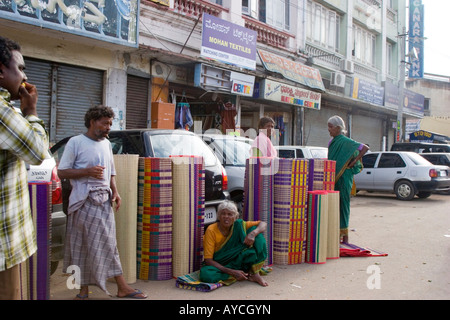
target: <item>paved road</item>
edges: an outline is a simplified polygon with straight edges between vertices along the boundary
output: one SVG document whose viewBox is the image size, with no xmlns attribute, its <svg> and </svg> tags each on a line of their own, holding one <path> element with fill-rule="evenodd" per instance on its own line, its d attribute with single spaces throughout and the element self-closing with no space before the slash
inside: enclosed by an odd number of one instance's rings
<svg viewBox="0 0 450 320">
<path fill-rule="evenodd" d="M 242 282 L 207 293 L 189 291 L 176 288 L 174 280 L 162 281 L 146 281 L 138 280 L 133 286 L 146 292 L 151 300 L 242 300 L 246 303 L 257 300 L 405 300 L 450 300 L 450 195 L 433 194 L 429 199 L 415 199 L 411 201 L 399 201 L 392 195 L 387 195 L 362 192 L 351 200 L 350 242 L 363 246 L 371 247 L 388 253 L 387 257 L 342 258 L 319 265 L 305 264 L 284 266 L 274 265 L 272 273 L 265 277 L 270 286 L 264 288 L 254 283 Z M 68 289 L 66 283 L 68 277 L 59 270 L 51 277 L 51 300 L 72 300 L 77 291 Z M 96 287 L 91 287 L 90 300 L 117 299 L 107 296 Z M 115 293 L 115 285 L 113 282 L 107 284 L 111 293 Z"/>
</svg>

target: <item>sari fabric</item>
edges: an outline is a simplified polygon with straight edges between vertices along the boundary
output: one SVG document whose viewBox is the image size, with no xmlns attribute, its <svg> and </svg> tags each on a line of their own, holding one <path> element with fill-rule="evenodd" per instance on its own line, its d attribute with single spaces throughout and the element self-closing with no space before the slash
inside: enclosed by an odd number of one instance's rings
<svg viewBox="0 0 450 320">
<path fill-rule="evenodd" d="M 255 238 L 253 246 L 249 247 L 244 244 L 245 237 L 250 232 L 257 228 L 254 226 L 246 230 L 245 223 L 241 218 L 235 221 L 229 236 L 220 249 L 214 253 L 213 260 L 228 268 L 236 270 L 242 270 L 254 274 L 261 271 L 262 268 L 267 257 L 267 250 L 266 241 L 263 234 L 258 234 Z M 202 282 L 215 283 L 221 282 L 228 285 L 236 281 L 235 278 L 221 271 L 217 267 L 204 265 L 200 268 L 200 278 Z"/>
<path fill-rule="evenodd" d="M 338 135 L 331 140 L 328 149 L 328 159 L 336 161 L 336 167 L 335 190 L 340 192 L 340 224 L 341 234 L 348 232 L 349 219 L 350 215 L 350 197 L 353 184 L 353 177 L 362 170 L 362 164 L 359 160 L 352 168 L 348 168 L 348 165 L 359 153 L 358 149 L 361 145 L 361 143 L 355 141 L 343 135 Z"/>
</svg>

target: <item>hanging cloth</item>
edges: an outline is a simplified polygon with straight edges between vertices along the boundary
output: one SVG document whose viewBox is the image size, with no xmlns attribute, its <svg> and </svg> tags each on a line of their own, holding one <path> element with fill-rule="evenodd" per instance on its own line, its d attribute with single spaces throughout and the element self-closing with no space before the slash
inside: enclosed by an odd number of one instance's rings
<svg viewBox="0 0 450 320">
<path fill-rule="evenodd" d="M 181 128 L 183 128 L 187 130 L 193 125 L 193 119 L 190 111 L 190 107 L 189 103 L 185 102 L 178 102 L 177 105 L 175 113 L 175 127 L 176 129 Z"/>
</svg>

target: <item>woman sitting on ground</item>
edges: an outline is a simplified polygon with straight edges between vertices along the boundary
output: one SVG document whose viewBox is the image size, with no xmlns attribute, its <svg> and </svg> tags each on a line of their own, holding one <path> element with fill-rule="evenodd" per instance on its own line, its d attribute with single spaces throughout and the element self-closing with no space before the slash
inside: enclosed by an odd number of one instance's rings
<svg viewBox="0 0 450 320">
<path fill-rule="evenodd" d="M 204 264 L 200 271 L 200 277 L 201 281 L 211 283 L 221 282 L 228 285 L 236 281 L 249 280 L 264 286 L 268 285 L 266 281 L 262 279 L 261 274 L 266 274 L 262 268 L 267 257 L 267 250 L 266 241 L 262 233 L 266 230 L 267 223 L 259 221 L 250 221 L 246 222 L 238 218 L 239 214 L 235 203 L 231 201 L 226 201 L 219 205 L 217 215 L 218 221 L 208 227 L 204 236 Z"/>
</svg>

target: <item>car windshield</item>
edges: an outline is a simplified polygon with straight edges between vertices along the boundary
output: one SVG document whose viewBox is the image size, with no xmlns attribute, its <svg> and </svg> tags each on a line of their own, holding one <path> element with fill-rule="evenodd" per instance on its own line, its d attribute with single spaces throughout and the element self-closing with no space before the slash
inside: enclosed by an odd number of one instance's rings
<svg viewBox="0 0 450 320">
<path fill-rule="evenodd" d="M 251 145 L 248 141 L 234 139 L 220 138 L 216 138 L 213 143 L 209 146 L 215 149 L 216 154 L 219 154 L 222 159 L 222 163 L 228 165 L 241 166 L 245 166 L 246 160 L 250 155 L 250 151 Z"/>
<path fill-rule="evenodd" d="M 165 157 L 183 155 L 189 155 L 202 156 L 205 162 L 205 166 L 215 166 L 217 159 L 211 149 L 197 136 L 173 133 L 168 135 L 159 134 L 157 135 L 150 135 L 150 140 L 154 153 L 154 157 Z"/>
<path fill-rule="evenodd" d="M 313 158 L 327 158 L 328 156 L 328 151 L 325 147 L 325 149 L 320 148 L 317 149 L 311 148 L 311 151 L 310 149 Z"/>
<path fill-rule="evenodd" d="M 430 165 L 431 163 L 423 157 L 416 153 L 412 152 L 410 153 L 406 153 L 406 156 L 412 160 L 416 165 Z"/>
</svg>

